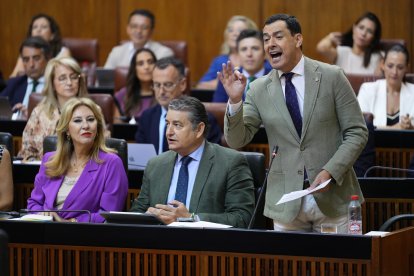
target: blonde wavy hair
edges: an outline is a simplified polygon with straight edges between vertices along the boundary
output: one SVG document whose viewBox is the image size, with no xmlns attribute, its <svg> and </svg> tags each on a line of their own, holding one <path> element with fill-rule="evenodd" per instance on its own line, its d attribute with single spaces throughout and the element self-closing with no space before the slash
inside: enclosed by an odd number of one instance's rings
<svg viewBox="0 0 414 276">
<path fill-rule="evenodd" d="M 80 67 L 78 63 L 72 58 L 68 57 L 63 57 L 59 58 L 55 58 L 50 60 L 47 65 L 45 71 L 45 85 L 42 94 L 44 96 L 42 100 L 39 104 L 39 106 L 42 105 L 42 109 L 46 111 L 46 113 L 51 120 L 55 109 L 59 109 L 59 105 L 55 88 L 53 83 L 55 78 L 55 71 L 57 67 L 61 65 L 70 69 L 74 71 L 74 73 L 79 74 L 79 78 L 78 91 L 77 97 L 84 97 L 88 96 L 88 92 L 85 80 Z"/>
<path fill-rule="evenodd" d="M 258 28 L 255 22 L 249 18 L 245 16 L 241 15 L 234 15 L 236 16 L 232 16 L 228 22 L 224 31 L 224 41 L 221 47 L 221 49 L 220 53 L 224 55 L 226 55 L 230 54 L 231 50 L 228 44 L 227 43 L 227 39 L 228 31 L 231 27 L 232 24 L 237 21 L 241 21 L 245 23 L 247 28 L 245 29 L 249 29 L 258 30 Z"/>
<path fill-rule="evenodd" d="M 99 151 L 116 153 L 116 150 L 109 148 L 105 145 L 105 139 L 104 134 L 105 128 L 104 117 L 99 106 L 92 100 L 88 98 L 73 98 L 66 102 L 62 110 L 61 117 L 57 126 L 56 133 L 57 131 L 57 147 L 56 154 L 45 164 L 46 168 L 46 174 L 51 177 L 57 177 L 65 174 L 69 168 L 71 156 L 74 151 L 74 146 L 71 140 L 67 138 L 67 133 L 74 111 L 81 106 L 86 106 L 92 111 L 97 121 L 97 133 L 92 147 L 90 153 L 90 158 L 99 163 L 104 162 L 98 158 Z"/>
</svg>

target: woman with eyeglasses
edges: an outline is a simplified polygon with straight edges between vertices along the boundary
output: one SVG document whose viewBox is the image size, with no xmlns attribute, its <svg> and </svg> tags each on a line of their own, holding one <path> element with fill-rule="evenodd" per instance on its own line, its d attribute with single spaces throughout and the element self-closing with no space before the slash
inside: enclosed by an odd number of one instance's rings
<svg viewBox="0 0 414 276">
<path fill-rule="evenodd" d="M 122 89 L 115 93 L 114 98 L 117 108 L 115 110 L 114 118 L 122 118 L 122 120 L 114 119 L 121 122 L 124 121 L 137 120 L 145 110 L 155 104 L 154 93 L 152 87 L 152 72 L 155 66 L 156 58 L 155 54 L 149 49 L 143 48 L 136 51 L 131 60 L 127 76 L 126 87 L 123 87 Z"/>
<path fill-rule="evenodd" d="M 335 32 L 330 33 L 319 42 L 317 46 L 317 51 L 326 58 L 328 62 L 335 64 L 344 69 L 345 73 L 369 75 L 381 75 L 380 64 L 382 57 L 380 50 L 381 28 L 381 24 L 377 16 L 371 12 L 366 12 L 353 24 L 352 28 L 345 33 Z"/>
<path fill-rule="evenodd" d="M 60 117 L 61 109 L 68 100 L 74 97 L 83 97 L 88 96 L 87 87 L 84 78 L 81 73 L 81 69 L 77 62 L 71 58 L 63 57 L 65 58 L 56 58 L 49 61 L 45 70 L 45 85 L 42 94 L 44 96 L 42 100 L 33 110 L 23 132 L 22 139 L 22 148 L 18 154 L 25 161 L 40 160 L 43 155 L 43 143 L 44 137 L 56 134 L 56 127 Z"/>
<path fill-rule="evenodd" d="M 27 37 L 38 36 L 42 38 L 50 44 L 51 52 L 53 57 L 70 57 L 71 55 L 70 50 L 62 45 L 62 39 L 59 26 L 53 17 L 49 16 L 50 15 L 40 13 L 32 17 L 29 27 L 27 31 Z M 15 67 L 10 77 L 13 77 L 25 74 L 24 69 L 23 62 L 20 56 L 19 57 Z"/>
</svg>

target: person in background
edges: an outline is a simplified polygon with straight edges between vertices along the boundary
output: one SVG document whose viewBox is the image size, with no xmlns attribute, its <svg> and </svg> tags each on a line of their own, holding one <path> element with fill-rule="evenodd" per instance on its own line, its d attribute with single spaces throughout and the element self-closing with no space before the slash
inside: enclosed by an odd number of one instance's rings
<svg viewBox="0 0 414 276">
<path fill-rule="evenodd" d="M 165 117 L 167 113 L 168 106 L 171 101 L 183 95 L 187 85 L 185 74 L 185 65 L 178 59 L 170 57 L 161 59 L 156 62 L 155 67 L 152 74 L 153 78 L 153 87 L 157 104 L 143 112 L 139 120 L 138 129 L 135 137 L 136 143 L 149 143 L 153 144 L 158 154 L 168 150 L 167 141 L 165 135 L 166 126 L 165 123 Z M 221 144 L 222 132 L 213 115 L 209 114 L 208 115 L 209 122 L 211 127 L 207 135 L 207 140 L 211 142 Z"/>
<path fill-rule="evenodd" d="M 363 202 L 363 196 L 352 166 L 366 144 L 368 133 L 364 119 L 354 92 L 342 70 L 338 67 L 307 58 L 302 53 L 303 38 L 300 24 L 296 17 L 284 14 L 276 14 L 269 17 L 264 24 L 263 32 L 264 46 L 267 57 L 274 69 L 271 73 L 256 80 L 251 85 L 244 104 L 242 98 L 246 83 L 246 77 L 237 70 L 233 70 L 231 63 L 224 64 L 219 77 L 229 97 L 228 107 L 225 118 L 225 138 L 231 148 L 239 148 L 249 143 L 263 124 L 270 144 L 280 148 L 269 171 L 264 214 L 272 220 L 276 231 L 291 231 L 320 232 L 322 223 L 335 223 L 339 233 L 347 233 L 347 206 L 351 195 L 358 195 Z M 296 200 L 276 205 L 284 194 L 305 189 L 312 190 L 327 180 L 331 180 L 326 186 L 315 192 Z"/>
<path fill-rule="evenodd" d="M 34 188 L 28 201 L 27 209 L 33 211 L 45 212 L 53 216 L 55 221 L 78 222 L 87 222 L 102 223 L 104 219 L 99 213 L 103 211 L 123 211 L 128 189 L 128 179 L 122 161 L 115 152 L 115 150 L 106 147 L 104 134 L 105 126 L 101 109 L 89 98 L 71 98 L 63 107 L 61 117 L 56 129 L 58 141 L 56 151 L 47 153 L 43 157 L 40 169 L 35 179 Z M 65 212 L 59 213 L 59 210 L 90 210 L 91 216 L 82 212 Z"/>
<path fill-rule="evenodd" d="M 61 110 L 64 104 L 70 99 L 74 97 L 86 97 L 88 93 L 85 80 L 81 73 L 81 69 L 77 62 L 71 58 L 64 57 L 50 60 L 46 66 L 45 75 L 45 85 L 42 94 L 44 96 L 42 100 L 33 110 L 29 118 L 22 135 L 22 147 L 18 154 L 25 161 L 40 160 L 43 154 L 43 139 L 47 136 L 56 134 L 56 126 L 60 118 Z"/>
<path fill-rule="evenodd" d="M 27 119 L 27 110 L 29 99 L 31 93 L 40 93 L 43 89 L 45 83 L 44 74 L 47 63 L 51 56 L 50 44 L 40 37 L 29 37 L 23 41 L 20 47 L 20 55 L 24 67 L 25 75 L 10 78 L 7 83 L 7 87 L 0 93 L 1 96 L 7 96 L 14 111 L 19 111 L 19 119 Z"/>
<path fill-rule="evenodd" d="M 8 150 L 6 149 L 4 145 L 0 145 L 0 180 L 1 178 L 0 185 L 0 211 L 8 211 L 12 209 L 13 199 L 14 194 L 13 193 L 13 185 L 12 170 L 12 166 L 10 154 Z"/>
<path fill-rule="evenodd" d="M 239 35 L 241 31 L 248 29 L 258 30 L 256 23 L 248 17 L 240 15 L 236 15 L 230 18 L 224 31 L 224 41 L 221 47 L 221 53 L 218 57 L 214 58 L 207 72 L 203 76 L 197 84 L 197 88 L 215 90 L 218 84 L 217 77 L 217 72 L 221 70 L 221 65 L 229 60 L 236 66 L 240 66 L 240 60 L 238 55 L 236 42 Z"/>
<path fill-rule="evenodd" d="M 115 93 L 114 98 L 117 108 L 115 110 L 114 118 L 120 118 L 121 115 L 125 119 L 122 121 L 129 121 L 132 117 L 137 121 L 143 112 L 155 103 L 154 95 L 152 85 L 152 72 L 155 66 L 156 58 L 153 52 L 145 47 L 136 51 L 131 61 L 127 76 L 126 85 L 127 86 Z"/>
<path fill-rule="evenodd" d="M 46 14 L 40 14 L 36 15 L 32 17 L 27 33 L 27 38 L 31 37 L 36 36 L 42 37 L 45 41 L 49 42 L 51 51 L 51 57 L 71 57 L 70 50 L 62 45 L 62 39 L 59 26 L 53 17 Z M 10 77 L 14 77 L 25 74 L 24 66 L 23 61 L 20 56 L 17 61 L 16 65 Z"/>
<path fill-rule="evenodd" d="M 153 13 L 148 10 L 139 9 L 130 13 L 128 20 L 128 24 L 126 28 L 127 33 L 130 39 L 130 41 L 118 46 L 114 47 L 110 53 L 105 63 L 104 67 L 109 69 L 117 67 L 129 67 L 131 59 L 136 50 L 143 48 L 148 48 L 154 53 L 157 59 L 174 56 L 173 50 L 157 42 L 151 40 L 151 37 L 155 28 L 155 17 Z"/>
<path fill-rule="evenodd" d="M 241 32 L 237 39 L 236 46 L 240 61 L 241 66 L 240 71 L 246 78 L 248 82 L 246 86 L 246 92 L 244 90 L 243 101 L 247 92 L 251 82 L 260 77 L 267 74 L 271 71 L 271 68 L 265 67 L 265 54 L 263 46 L 263 35 L 260 31 L 247 29 Z M 224 103 L 228 101 L 228 97 L 224 88 L 221 82 L 219 82 L 215 92 L 213 96 L 213 102 L 224 102 Z"/>
<path fill-rule="evenodd" d="M 372 82 L 363 83 L 358 94 L 358 100 L 362 111 L 374 114 L 374 125 L 378 128 L 409 129 L 414 129 L 414 124 L 413 120 L 414 114 L 414 85 L 405 81 L 404 77 L 408 69 L 409 59 L 409 53 L 406 47 L 400 44 L 396 44 L 388 49 L 385 55 L 384 60 L 381 64 L 381 68 L 384 74 L 385 78 Z"/>
<path fill-rule="evenodd" d="M 317 46 L 317 51 L 325 57 L 329 63 L 335 64 L 344 69 L 345 73 L 371 75 L 381 75 L 380 64 L 382 57 L 380 50 L 381 28 L 381 24 L 377 16 L 370 12 L 366 12 L 356 21 L 350 30 L 343 34 L 336 32 L 332 32 L 320 41 Z"/>
<path fill-rule="evenodd" d="M 150 160 L 145 169 L 141 191 L 131 208 L 130 212 L 147 212 L 155 215 L 166 224 L 176 221 L 178 217 L 183 217 L 246 228 L 249 222 L 254 208 L 254 192 L 252 175 L 245 157 L 239 152 L 206 141 L 209 124 L 206 110 L 203 104 L 196 98 L 184 96 L 173 100 L 169 104 L 166 119 L 167 130 L 166 134 L 170 150 Z M 186 174 L 186 180 L 181 177 Z"/>
</svg>

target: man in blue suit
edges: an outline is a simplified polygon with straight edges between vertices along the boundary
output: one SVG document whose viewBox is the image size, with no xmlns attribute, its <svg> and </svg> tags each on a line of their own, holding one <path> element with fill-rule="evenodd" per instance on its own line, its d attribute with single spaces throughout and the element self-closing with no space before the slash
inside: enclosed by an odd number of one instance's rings
<svg viewBox="0 0 414 276">
<path fill-rule="evenodd" d="M 157 153 L 159 154 L 168 150 L 167 142 L 165 136 L 165 117 L 167 113 L 167 109 L 169 104 L 172 100 L 180 97 L 184 92 L 186 88 L 185 67 L 181 61 L 175 58 L 169 57 L 158 60 L 153 71 L 153 87 L 156 99 L 158 104 L 153 107 L 148 109 L 141 115 L 138 126 L 138 130 L 135 137 L 136 142 L 141 143 L 152 143 L 155 147 Z M 207 136 L 207 140 L 214 143 L 220 143 L 222 135 L 222 133 L 214 117 L 209 113 L 210 130 Z"/>
<path fill-rule="evenodd" d="M 0 96 L 7 96 L 14 111 L 20 111 L 23 118 L 27 118 L 27 108 L 30 94 L 34 92 L 39 93 L 43 90 L 44 84 L 44 73 L 47 63 L 51 56 L 51 52 L 49 44 L 40 37 L 29 37 L 21 43 L 20 54 L 22 58 L 25 71 L 25 75 L 12 78 L 8 80 L 6 88 L 1 92 Z"/>
<path fill-rule="evenodd" d="M 244 100 L 247 91 L 250 86 L 250 83 L 254 81 L 254 80 L 267 74 L 273 69 L 269 64 L 270 63 L 265 63 L 265 54 L 263 44 L 263 36 L 262 32 L 255 30 L 243 30 L 239 35 L 236 42 L 237 44 L 237 49 L 241 64 L 242 68 L 241 67 L 240 72 L 247 78 L 247 83 L 246 88 L 244 92 L 243 99 Z M 228 101 L 228 97 L 222 83 L 219 81 L 216 90 L 213 96 L 213 102 L 222 102 L 226 103 Z"/>
</svg>

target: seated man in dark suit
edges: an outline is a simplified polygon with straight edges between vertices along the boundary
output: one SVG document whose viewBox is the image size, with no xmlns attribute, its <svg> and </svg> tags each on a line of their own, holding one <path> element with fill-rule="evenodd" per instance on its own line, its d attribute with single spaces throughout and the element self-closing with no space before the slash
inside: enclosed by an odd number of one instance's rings
<svg viewBox="0 0 414 276">
<path fill-rule="evenodd" d="M 254 206 L 253 180 L 248 164 L 244 156 L 237 151 L 208 142 L 205 138 L 209 127 L 206 110 L 203 104 L 196 98 L 183 96 L 170 102 L 166 118 L 167 129 L 166 134 L 170 150 L 150 160 L 145 170 L 140 194 L 134 202 L 130 211 L 137 212 L 148 212 L 155 215 L 167 224 L 175 221 L 181 217 L 231 225 L 235 227 L 246 227 L 250 221 Z"/>
<path fill-rule="evenodd" d="M 141 143 L 152 143 L 155 147 L 157 153 L 159 154 L 169 149 L 165 137 L 165 118 L 170 101 L 181 96 L 186 89 L 185 66 L 181 61 L 175 58 L 169 57 L 158 60 L 153 71 L 153 87 L 156 99 L 158 104 L 153 107 L 146 110 L 141 116 L 139 121 L 138 128 L 135 138 L 136 142 Z M 207 140 L 214 143 L 220 143 L 222 135 L 222 133 L 213 115 L 209 114 L 209 121 L 211 128 L 207 136 Z"/>
<path fill-rule="evenodd" d="M 241 65 L 240 72 L 246 77 L 247 83 L 243 98 L 244 99 L 251 82 L 258 78 L 267 74 L 272 70 L 271 66 L 267 63 L 265 63 L 265 56 L 263 40 L 263 35 L 261 31 L 255 30 L 243 30 L 239 35 L 236 42 L 236 46 L 240 60 Z M 227 93 L 226 93 L 222 83 L 219 81 L 216 90 L 213 96 L 213 102 L 222 102 L 227 103 L 228 99 Z"/>
<path fill-rule="evenodd" d="M 20 116 L 23 118 L 27 118 L 27 108 L 30 94 L 34 92 L 39 93 L 43 90 L 44 84 L 44 73 L 47 63 L 51 56 L 50 44 L 40 37 L 29 37 L 22 42 L 20 49 L 20 53 L 23 63 L 25 71 L 25 75 L 9 79 L 6 87 L 0 94 L 2 96 L 8 96 L 10 104 L 15 111 L 20 111 Z"/>
</svg>

